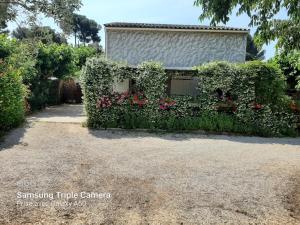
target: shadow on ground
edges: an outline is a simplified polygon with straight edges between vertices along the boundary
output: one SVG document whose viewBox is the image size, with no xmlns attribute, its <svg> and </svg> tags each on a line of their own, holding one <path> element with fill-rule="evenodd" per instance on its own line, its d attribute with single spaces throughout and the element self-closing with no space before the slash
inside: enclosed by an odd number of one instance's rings
<svg viewBox="0 0 300 225">
<path fill-rule="evenodd" d="M 23 127 L 17 128 L 12 130 L 6 134 L 2 137 L 1 136 L 0 143 L 0 151 L 2 151 L 6 149 L 8 149 L 16 145 L 22 144 L 22 138 L 23 138 L 25 133 L 28 126 L 26 123 Z"/>
</svg>

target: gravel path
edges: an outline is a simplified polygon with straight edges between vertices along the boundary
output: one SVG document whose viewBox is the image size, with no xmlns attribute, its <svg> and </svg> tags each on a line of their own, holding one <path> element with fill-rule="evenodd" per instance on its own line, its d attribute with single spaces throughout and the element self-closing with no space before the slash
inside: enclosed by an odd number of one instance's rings
<svg viewBox="0 0 300 225">
<path fill-rule="evenodd" d="M 56 106 L 52 106 L 47 108 L 43 111 L 38 113 L 36 113 L 28 118 L 27 119 L 29 123 L 34 122 L 45 122 L 66 123 L 82 123 L 86 121 L 86 117 L 83 109 L 83 105 L 75 104 L 74 105 L 70 104 L 62 104 L 64 105 Z"/>
<path fill-rule="evenodd" d="M 200 224 L 264 224 L 269 225 L 300 224 L 300 139 L 271 139 L 248 137 L 211 136 L 187 134 L 154 134 L 114 131 L 98 131 L 85 129 L 79 124 L 63 123 L 31 122 L 26 127 L 15 130 L 8 135 L 0 146 L 0 224 L 103 224 L 107 225 L 138 224 L 187 224 L 191 225 Z M 45 193 L 44 198 L 20 198 L 19 193 Z M 76 198 L 59 198 L 56 192 L 84 194 Z M 92 192 L 104 194 L 97 198 L 85 198 Z M 49 197 L 51 193 L 55 195 L 53 201 Z"/>
</svg>

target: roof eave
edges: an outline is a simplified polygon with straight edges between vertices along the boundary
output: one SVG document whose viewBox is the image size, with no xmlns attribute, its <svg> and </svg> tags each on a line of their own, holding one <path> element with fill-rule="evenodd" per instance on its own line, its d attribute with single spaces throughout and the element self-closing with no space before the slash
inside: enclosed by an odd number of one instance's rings
<svg viewBox="0 0 300 225">
<path fill-rule="evenodd" d="M 232 33 L 249 34 L 250 32 L 250 30 L 239 30 L 213 29 L 186 29 L 168 28 L 146 28 L 128 27 L 121 27 L 109 26 L 105 26 L 105 29 L 108 30 L 124 30 L 143 31 L 162 31 L 181 32 L 202 32 L 221 33 Z"/>
</svg>

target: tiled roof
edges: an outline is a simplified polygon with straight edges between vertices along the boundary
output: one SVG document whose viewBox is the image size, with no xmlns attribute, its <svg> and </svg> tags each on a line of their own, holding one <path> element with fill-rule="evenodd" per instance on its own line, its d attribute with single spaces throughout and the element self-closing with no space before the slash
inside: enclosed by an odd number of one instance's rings
<svg viewBox="0 0 300 225">
<path fill-rule="evenodd" d="M 160 24 L 140 23 L 131 23 L 117 22 L 113 22 L 115 23 L 110 23 L 104 24 L 105 27 L 110 28 L 110 27 L 117 28 L 132 28 L 151 29 L 167 29 L 196 30 L 206 30 L 219 31 L 217 30 L 224 31 L 232 31 L 249 32 L 249 29 L 239 28 L 228 27 L 220 26 L 214 26 L 194 25 L 186 25 L 166 24 Z"/>
</svg>

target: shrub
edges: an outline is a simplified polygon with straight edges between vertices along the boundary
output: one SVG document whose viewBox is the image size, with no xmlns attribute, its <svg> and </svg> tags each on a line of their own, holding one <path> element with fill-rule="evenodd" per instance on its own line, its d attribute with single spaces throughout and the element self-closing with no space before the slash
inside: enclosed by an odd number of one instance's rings
<svg viewBox="0 0 300 225">
<path fill-rule="evenodd" d="M 289 111 L 290 101 L 284 92 L 285 80 L 277 67 L 272 64 L 253 62 L 245 64 L 232 64 L 224 62 L 212 63 L 198 67 L 199 87 L 201 95 L 192 101 L 192 97 L 166 97 L 166 86 L 167 76 L 161 64 L 150 62 L 144 63 L 135 71 L 123 65 L 101 58 L 93 58 L 88 60 L 82 72 L 81 78 L 84 94 L 84 100 L 88 118 L 88 126 L 105 128 L 112 127 L 117 127 L 129 129 L 139 128 L 173 130 L 192 130 L 201 129 L 209 131 L 232 132 L 268 136 L 293 135 L 295 130 L 293 114 Z M 114 80 L 121 80 L 126 78 L 135 79 L 137 88 L 134 93 L 111 93 Z"/>
<path fill-rule="evenodd" d="M 85 64 L 88 58 L 89 58 L 96 55 L 97 53 L 97 49 L 92 47 L 86 46 L 81 46 L 73 48 L 74 59 L 75 67 L 76 65 L 76 70 L 80 71 L 81 69 Z"/>
<path fill-rule="evenodd" d="M 248 100 L 243 99 L 244 96 L 239 96 L 237 100 L 237 95 L 242 93 L 238 93 L 243 87 L 239 87 L 244 82 L 236 82 L 238 77 L 240 81 L 243 78 L 239 77 L 237 66 L 226 62 L 214 62 L 196 68 L 198 72 L 199 81 L 198 83 L 198 87 L 200 91 L 200 94 L 198 98 L 201 104 L 202 109 L 211 111 L 218 110 L 218 103 L 227 103 L 232 100 L 235 99 L 240 102 Z M 249 94 L 244 97 L 249 99 L 249 95 L 253 95 L 253 93 L 248 93 Z M 249 89 L 246 86 L 245 89 Z"/>
<path fill-rule="evenodd" d="M 285 78 L 280 69 L 276 64 L 272 63 L 266 63 L 259 61 L 254 61 L 252 62 L 248 62 L 239 66 L 239 74 L 245 73 L 249 78 L 250 76 L 254 78 L 255 85 L 254 90 L 255 88 L 255 102 L 262 104 L 267 104 L 276 105 L 280 103 L 285 99 L 286 93 L 286 82 Z"/>
<path fill-rule="evenodd" d="M 199 98 L 203 109 L 211 111 L 217 111 L 225 108 L 224 105 L 231 109 L 231 113 L 243 123 L 247 124 L 253 127 L 253 131 L 257 134 L 266 136 L 273 135 L 280 135 L 290 133 L 294 130 L 294 118 L 289 108 L 290 100 L 285 93 L 285 80 L 279 68 L 272 64 L 255 61 L 244 64 L 237 65 L 221 62 L 211 63 L 197 68 L 199 75 L 199 88 L 201 93 Z"/>
<path fill-rule="evenodd" d="M 26 94 L 24 85 L 22 83 L 22 79 L 20 75 L 22 71 L 18 67 L 18 66 L 10 63 L 12 56 L 16 51 L 17 47 L 17 42 L 8 38 L 8 37 L 4 35 L 0 35 L 0 131 L 5 131 L 11 128 L 18 126 L 24 119 L 25 110 L 24 103 L 25 96 Z"/>
<path fill-rule="evenodd" d="M 288 86 L 288 88 L 293 89 L 297 88 L 300 89 L 300 50 L 295 50 L 288 53 L 289 54 L 284 53 L 280 53 L 275 56 L 271 61 L 277 64 L 283 72 L 287 80 Z"/>
<path fill-rule="evenodd" d="M 53 44 L 49 45 L 41 44 L 41 42 L 38 46 L 37 64 L 36 66 L 38 71 L 42 78 L 47 79 L 50 77 L 55 77 L 59 79 L 69 75 L 73 73 L 75 69 L 75 65 L 74 63 L 73 56 L 72 47 L 64 44 L 63 45 Z"/>
<path fill-rule="evenodd" d="M 81 80 L 83 90 L 85 107 L 87 113 L 88 119 L 88 125 L 94 127 L 108 127 L 111 120 L 112 121 L 116 121 L 116 115 L 108 108 L 101 108 L 97 107 L 97 103 L 100 97 L 105 96 L 111 95 L 114 78 L 115 77 L 122 72 L 117 73 L 119 68 L 117 64 L 107 60 L 103 58 L 98 58 L 94 57 L 87 60 L 87 62 L 82 71 Z M 122 70 L 122 68 L 119 69 Z"/>
<path fill-rule="evenodd" d="M 155 62 L 145 62 L 140 65 L 138 71 L 138 76 L 136 77 L 137 85 L 145 94 L 149 100 L 154 100 L 159 99 L 165 96 L 166 94 L 166 86 L 167 76 L 163 67 L 162 64 Z"/>
<path fill-rule="evenodd" d="M 139 66 L 136 79 L 138 88 L 144 93 L 148 101 L 144 109 L 144 114 L 146 114 L 151 128 L 155 129 L 155 125 L 160 118 L 160 114 L 159 103 L 160 99 L 166 97 L 166 86 L 167 76 L 164 69 L 160 63 L 154 62 L 144 62 Z"/>
<path fill-rule="evenodd" d="M 21 77 L 18 71 L 12 68 L 7 68 L 5 71 L 4 68 L 5 66 L 3 61 L 1 62 L 0 77 L 0 88 L 1 92 L 0 93 L 0 130 L 5 131 L 11 128 L 18 126 L 24 119 L 24 108 L 25 89 L 22 83 Z"/>
<path fill-rule="evenodd" d="M 0 59 L 3 59 L 8 57 L 15 51 L 17 44 L 16 40 L 12 39 L 12 40 L 7 37 L 6 35 L 2 34 L 0 34 Z"/>
<path fill-rule="evenodd" d="M 46 45 L 41 43 L 35 44 L 28 43 L 26 44 L 20 44 L 20 46 L 18 54 L 15 54 L 15 62 L 18 61 L 23 72 L 23 81 L 30 91 L 28 97 L 28 101 L 30 105 L 32 110 L 36 110 L 43 109 L 46 105 L 50 104 L 59 103 L 57 98 L 56 93 L 53 93 L 53 83 L 55 82 L 50 79 L 52 78 L 62 79 L 71 75 L 75 70 L 74 54 L 73 53 L 72 47 L 65 45 L 60 45 L 56 44 Z"/>
</svg>

